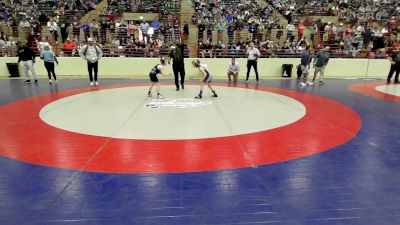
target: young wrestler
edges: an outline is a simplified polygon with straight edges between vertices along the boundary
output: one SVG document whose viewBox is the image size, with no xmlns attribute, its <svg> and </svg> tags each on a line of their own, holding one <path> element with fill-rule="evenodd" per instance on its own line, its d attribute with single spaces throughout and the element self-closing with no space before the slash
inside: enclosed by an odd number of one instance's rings
<svg viewBox="0 0 400 225">
<path fill-rule="evenodd" d="M 206 85 L 209 87 L 213 94 L 212 97 L 218 97 L 215 91 L 212 87 L 211 85 L 212 79 L 212 75 L 208 68 L 206 64 L 200 64 L 200 62 L 197 58 L 196 60 L 193 60 L 192 63 L 193 67 L 199 69 L 199 71 L 202 76 L 199 95 L 194 98 L 198 99 L 202 99 L 203 89 L 204 89 L 204 85 Z"/>
</svg>

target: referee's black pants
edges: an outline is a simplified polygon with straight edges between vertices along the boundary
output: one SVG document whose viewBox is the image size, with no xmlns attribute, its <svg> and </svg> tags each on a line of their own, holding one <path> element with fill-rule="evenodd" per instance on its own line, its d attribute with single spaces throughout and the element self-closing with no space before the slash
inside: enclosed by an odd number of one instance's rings
<svg viewBox="0 0 400 225">
<path fill-rule="evenodd" d="M 395 71 L 396 73 L 395 78 L 395 82 L 399 82 L 400 66 L 400 62 L 396 62 L 395 64 L 391 65 L 390 71 L 387 78 L 388 83 L 391 79 Z"/>
<path fill-rule="evenodd" d="M 246 80 L 250 79 L 249 78 L 250 71 L 252 66 L 254 67 L 254 70 L 256 74 L 256 80 L 259 81 L 259 78 L 257 64 L 257 60 L 248 60 L 247 63 L 247 73 Z"/>
<path fill-rule="evenodd" d="M 179 75 L 180 77 L 182 89 L 184 88 L 185 74 L 185 72 L 184 63 L 174 63 L 173 65 L 173 69 L 175 80 L 175 84 L 177 89 L 179 89 L 180 88 L 179 83 Z"/>
</svg>

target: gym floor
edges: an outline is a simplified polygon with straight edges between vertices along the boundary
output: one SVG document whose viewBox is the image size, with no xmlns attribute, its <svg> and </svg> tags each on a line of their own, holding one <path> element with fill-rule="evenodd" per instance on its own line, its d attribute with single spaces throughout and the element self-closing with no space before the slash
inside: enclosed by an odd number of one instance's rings
<svg viewBox="0 0 400 225">
<path fill-rule="evenodd" d="M 154 89 L 152 97 L 147 97 L 148 80 L 100 79 L 100 87 L 88 87 L 88 79 L 61 79 L 58 84 L 49 85 L 46 79 L 41 79 L 38 84 L 26 84 L 21 80 L 2 79 L 0 85 L 0 225 L 90 224 L 97 225 L 155 225 L 273 224 L 288 225 L 399 225 L 400 219 L 400 85 L 369 79 L 327 79 L 325 85 L 298 87 L 295 80 L 262 80 L 258 86 L 254 82 L 233 84 L 217 79 L 213 84 L 219 98 L 213 98 L 206 86 L 202 100 L 194 100 L 199 90 L 198 82 L 188 81 L 183 91 L 176 92 L 171 80 L 162 80 L 161 93 L 167 98 L 158 100 Z"/>
</svg>

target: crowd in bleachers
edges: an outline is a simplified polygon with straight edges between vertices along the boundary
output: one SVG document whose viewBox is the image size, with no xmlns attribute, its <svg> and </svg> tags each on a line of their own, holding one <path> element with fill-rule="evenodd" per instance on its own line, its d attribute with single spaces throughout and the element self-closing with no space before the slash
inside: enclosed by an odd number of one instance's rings
<svg viewBox="0 0 400 225">
<path fill-rule="evenodd" d="M 6 35 L 3 31 L 0 43 L 0 52 L 3 56 L 14 55 L 9 49 L 15 46 L 15 40 L 12 36 L 27 40 L 27 44 L 35 50 L 36 54 L 40 53 L 38 43 L 47 43 L 53 47 L 58 55 L 65 56 L 77 56 L 78 49 L 85 44 L 89 37 L 93 37 L 101 47 L 106 49 L 105 56 L 134 56 L 157 57 L 161 54 L 168 54 L 170 45 L 180 40 L 180 24 L 178 19 L 172 15 L 179 15 L 180 11 L 176 0 L 165 1 L 161 4 L 153 0 L 133 1 L 129 0 L 123 1 L 108 0 L 108 5 L 99 18 L 84 20 L 81 19 L 82 14 L 73 14 L 67 18 L 62 17 L 68 11 L 78 11 L 76 5 L 77 1 L 89 11 L 96 8 L 98 0 L 86 0 L 56 1 L 52 1 L 41 1 L 40 4 L 29 6 L 26 1 L 15 1 L 17 8 L 21 8 L 30 12 L 34 11 L 38 13 L 20 16 L 19 20 L 15 19 L 4 18 L 3 22 L 2 30 L 13 30 Z M 156 19 L 148 22 L 144 20 L 140 21 L 124 21 L 122 18 L 122 11 L 131 11 L 131 6 L 138 8 L 142 5 L 147 9 L 151 6 L 157 5 L 158 10 L 164 10 L 160 13 L 168 16 L 160 22 L 161 18 Z M 8 12 L 7 6 L 2 11 Z M 44 5 L 48 6 L 48 11 L 45 10 Z"/>
<path fill-rule="evenodd" d="M 198 57 L 243 57 L 249 42 L 253 41 L 260 50 L 263 57 L 293 57 L 300 53 L 306 44 L 317 50 L 325 46 L 329 46 L 334 57 L 382 57 L 393 48 L 400 47 L 400 29 L 398 0 L 353 1 L 349 0 L 302 0 L 298 1 L 288 0 L 268 0 L 268 4 L 262 5 L 256 0 L 193 0 L 195 11 L 191 22 L 198 26 Z M 93 37 L 105 50 L 105 56 L 137 56 L 156 57 L 168 51 L 173 43 L 181 40 L 180 1 L 176 0 L 163 1 L 147 0 L 107 0 L 108 5 L 98 18 L 82 21 L 80 8 L 87 12 L 96 8 L 99 2 L 95 0 L 51 0 L 33 1 L 38 4 L 30 4 L 25 0 L 6 0 L 0 6 L 0 19 L 2 23 L 2 33 L 0 39 L 0 54 L 5 55 L 12 55 L 11 49 L 15 46 L 18 37 L 26 38 L 29 46 L 38 49 L 38 42 L 46 42 L 54 47 L 59 55 L 75 55 L 80 46 L 84 45 L 88 37 Z M 138 12 L 158 12 L 159 18 L 151 21 L 124 21 L 121 16 L 123 11 Z M 337 23 L 324 22 L 312 18 L 318 15 L 332 15 L 340 18 Z M 287 26 L 280 18 L 277 13 L 282 14 L 288 21 Z"/>
<path fill-rule="evenodd" d="M 163 1 L 147 0 L 124 0 L 120 1 L 108 0 L 108 5 L 101 14 L 103 19 L 100 22 L 100 34 L 99 43 L 116 50 L 116 53 L 127 56 L 139 56 L 142 54 L 147 57 L 156 57 L 169 50 L 170 45 L 180 40 L 181 37 L 179 16 L 180 12 L 180 1 L 176 0 Z M 138 12 L 157 13 L 159 17 L 150 22 L 144 21 L 124 21 L 122 17 L 122 12 Z M 93 30 L 93 25 L 89 29 Z"/>
<path fill-rule="evenodd" d="M 340 21 L 345 22 L 353 22 L 359 21 L 363 22 L 372 21 L 385 21 L 394 16 L 398 16 L 400 12 L 400 0 L 365 0 L 363 1 L 355 0 L 281 0 L 268 0 L 269 4 L 271 5 L 289 20 L 289 22 L 293 19 L 295 24 L 303 15 L 320 16 L 338 16 Z"/>
<path fill-rule="evenodd" d="M 322 1 L 316 0 L 312 1 L 304 0 L 297 1 L 287 0 L 268 0 L 269 5 L 262 8 L 257 6 L 255 2 L 238 0 L 234 1 L 214 1 L 210 4 L 208 0 L 195 0 L 196 15 L 193 16 L 193 22 L 198 24 L 199 49 L 198 57 L 225 57 L 233 55 L 237 57 L 245 56 L 246 47 L 250 41 L 254 41 L 256 46 L 261 50 L 263 57 L 278 57 L 295 56 L 302 50 L 301 45 L 308 44 L 316 50 L 329 45 L 333 57 L 382 57 L 394 48 L 399 47 L 400 35 L 399 13 L 400 7 L 397 0 L 371 1 L 332 0 Z M 279 20 L 273 20 L 277 25 L 272 27 L 269 18 L 274 18 L 274 9 L 287 19 L 288 24 L 284 27 L 279 25 Z M 322 16 L 332 15 L 339 19 L 337 24 L 314 19 L 313 16 Z M 247 25 L 248 35 L 242 37 L 239 32 Z M 213 29 L 217 31 L 217 38 L 213 40 Z M 222 36 L 228 36 L 226 40 L 222 40 Z"/>
<path fill-rule="evenodd" d="M 220 35 L 224 32 L 228 32 L 229 42 L 230 44 L 233 40 L 233 32 L 239 33 L 245 29 L 250 33 L 256 33 L 259 31 L 270 30 L 280 26 L 279 19 L 273 15 L 273 9 L 269 6 L 261 7 L 255 0 L 235 0 L 231 1 L 225 0 L 214 1 L 206 0 L 196 0 L 194 1 L 196 12 L 192 19 L 192 23 L 197 24 L 198 30 L 199 41 L 203 41 L 203 37 L 208 41 L 213 42 L 212 37 L 212 32 L 215 30 L 218 34 L 216 42 L 221 41 L 222 36 Z"/>
</svg>

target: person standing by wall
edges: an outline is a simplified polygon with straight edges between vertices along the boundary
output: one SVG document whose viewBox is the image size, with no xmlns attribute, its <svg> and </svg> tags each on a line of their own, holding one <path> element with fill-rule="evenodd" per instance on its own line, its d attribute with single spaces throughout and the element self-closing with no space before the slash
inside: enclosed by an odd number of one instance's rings
<svg viewBox="0 0 400 225">
<path fill-rule="evenodd" d="M 244 81 L 248 82 L 251 67 L 254 67 L 254 69 L 256 76 L 257 83 L 259 83 L 259 78 L 257 65 L 257 61 L 258 59 L 261 55 L 259 50 L 254 46 L 254 42 L 250 42 L 249 47 L 246 54 L 247 58 L 247 71 L 246 80 Z"/>
<path fill-rule="evenodd" d="M 88 70 L 89 74 L 90 84 L 92 86 L 96 85 L 97 86 L 99 85 L 98 80 L 97 82 L 98 76 L 98 61 L 101 59 L 102 55 L 102 51 L 98 45 L 96 43 L 93 38 L 88 38 L 88 44 L 83 46 L 79 52 L 80 57 L 81 57 L 87 61 Z M 93 76 L 93 71 L 94 73 L 94 79 Z"/>
<path fill-rule="evenodd" d="M 324 84 L 323 78 L 324 76 L 325 67 L 326 67 L 329 61 L 329 46 L 323 48 L 316 56 L 314 59 L 313 68 L 315 69 L 314 72 L 313 81 L 311 82 L 314 82 L 318 73 L 320 73 L 320 77 L 319 82 L 320 84 Z"/>
<path fill-rule="evenodd" d="M 34 82 L 37 83 L 38 82 L 35 70 L 34 71 L 35 55 L 32 49 L 26 44 L 22 45 L 22 47 L 20 43 L 17 43 L 18 48 L 17 53 L 18 58 L 18 62 L 19 64 L 22 60 L 22 65 L 24 69 L 24 71 L 26 78 L 26 83 L 30 83 L 31 82 L 29 74 L 29 71 L 31 71 L 32 75 L 33 79 L 34 77 Z"/>
<path fill-rule="evenodd" d="M 310 67 L 311 61 L 312 61 L 312 57 L 309 51 L 309 46 L 306 46 L 301 55 L 301 62 L 300 67 L 302 72 L 303 80 L 303 81 L 299 83 L 299 86 L 303 87 L 307 85 L 313 85 L 313 83 L 309 81 L 308 80 L 308 75 Z"/>
<path fill-rule="evenodd" d="M 173 70 L 175 79 L 176 91 L 180 90 L 179 82 L 179 78 L 180 76 L 180 80 L 181 88 L 184 89 L 185 74 L 184 59 L 184 44 L 180 43 L 177 42 L 170 52 L 170 57 L 169 64 L 171 59 L 172 59 L 173 63 Z"/>
<path fill-rule="evenodd" d="M 51 74 L 53 77 L 56 84 L 57 82 L 57 80 L 54 68 L 54 62 L 56 62 L 58 66 L 58 61 L 55 54 L 51 49 L 49 45 L 45 45 L 43 48 L 43 50 L 40 54 L 40 58 L 44 60 L 44 65 L 47 71 L 49 80 L 49 84 L 52 84 Z"/>
<path fill-rule="evenodd" d="M 394 72 L 396 72 L 394 83 L 399 83 L 400 64 L 400 49 L 398 48 L 396 48 L 396 49 L 393 53 L 389 59 L 391 63 L 391 66 L 390 71 L 387 78 L 387 83 L 390 83 Z"/>
<path fill-rule="evenodd" d="M 232 80 L 231 77 L 232 75 L 233 77 L 233 82 L 236 83 L 237 83 L 239 71 L 240 71 L 240 67 L 238 61 L 237 63 L 235 59 L 234 56 L 228 66 L 228 74 L 227 72 L 228 78 L 230 84 Z"/>
</svg>

